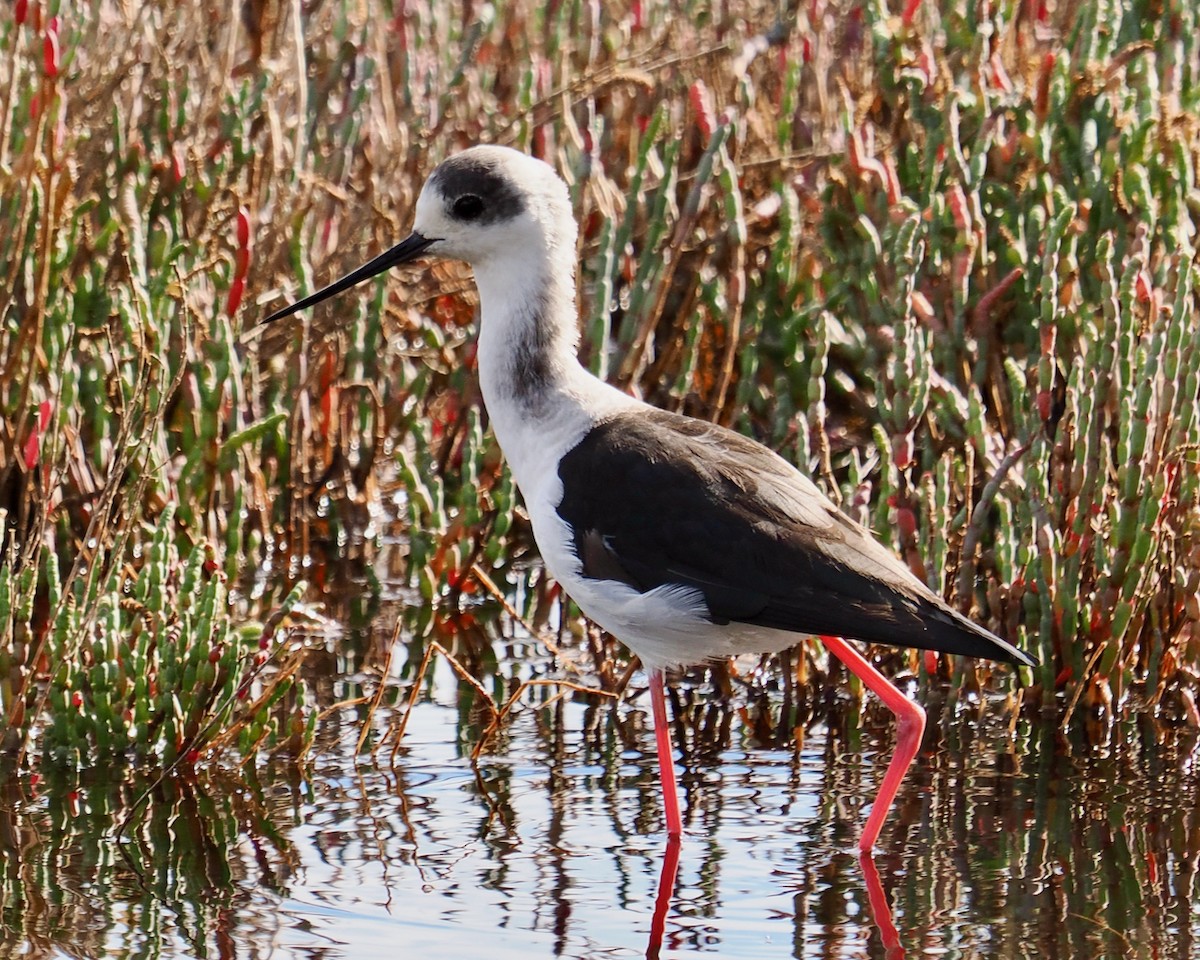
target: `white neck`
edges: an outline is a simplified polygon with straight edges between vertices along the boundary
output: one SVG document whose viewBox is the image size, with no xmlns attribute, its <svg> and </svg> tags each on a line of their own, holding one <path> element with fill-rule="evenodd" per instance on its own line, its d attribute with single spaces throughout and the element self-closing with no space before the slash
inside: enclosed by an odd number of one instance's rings
<svg viewBox="0 0 1200 960">
<path fill-rule="evenodd" d="M 518 405 L 525 416 L 538 417 L 555 389 L 578 368 L 574 273 L 572 263 L 559 264 L 522 257 L 500 257 L 475 267 L 475 276 L 481 299 L 481 313 L 478 357 L 483 394 L 493 418 L 502 406 Z"/>
<path fill-rule="evenodd" d="M 636 402 L 594 377 L 577 360 L 578 339 L 574 273 L 574 247 L 557 256 L 552 251 L 536 258 L 525 251 L 475 264 L 474 271 L 482 305 L 477 356 L 481 388 L 493 431 L 527 500 L 534 496 L 536 486 L 555 471 L 551 467 L 603 414 Z"/>
</svg>

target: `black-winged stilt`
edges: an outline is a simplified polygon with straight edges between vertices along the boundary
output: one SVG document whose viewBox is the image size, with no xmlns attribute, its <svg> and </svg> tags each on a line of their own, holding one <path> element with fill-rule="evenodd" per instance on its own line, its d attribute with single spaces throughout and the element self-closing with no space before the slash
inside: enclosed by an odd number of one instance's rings
<svg viewBox="0 0 1200 960">
<path fill-rule="evenodd" d="M 778 651 L 795 643 L 798 634 L 814 634 L 898 716 L 897 746 L 859 843 L 863 852 L 872 849 L 901 781 L 920 745 L 925 714 L 840 637 L 1031 665 L 1037 661 L 951 609 L 861 527 L 846 517 L 795 467 L 755 441 L 716 425 L 653 408 L 600 381 L 578 363 L 575 285 L 576 226 L 566 185 L 547 164 L 511 149 L 482 145 L 455 155 L 434 169 L 418 197 L 411 236 L 340 280 L 268 317 L 266 323 L 311 306 L 387 269 L 422 255 L 465 260 L 473 269 L 481 300 L 478 364 L 483 396 L 495 434 L 524 497 L 545 565 L 586 614 L 636 653 L 648 671 L 668 833 L 676 838 L 682 830 L 663 692 L 662 669 L 740 653 Z"/>
</svg>

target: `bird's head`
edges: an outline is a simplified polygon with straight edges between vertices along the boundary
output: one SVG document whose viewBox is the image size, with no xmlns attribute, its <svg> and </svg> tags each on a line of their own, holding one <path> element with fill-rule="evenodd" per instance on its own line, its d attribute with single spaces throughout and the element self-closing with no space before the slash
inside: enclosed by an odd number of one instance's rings
<svg viewBox="0 0 1200 960">
<path fill-rule="evenodd" d="M 396 246 L 317 292 L 266 317 L 268 323 L 319 303 L 389 268 L 425 256 L 464 260 L 478 270 L 496 267 L 512 270 L 530 269 L 549 262 L 560 262 L 566 270 L 573 271 L 576 229 L 567 187 L 548 164 L 510 148 L 490 145 L 471 148 L 447 159 L 430 174 L 417 200 L 412 233 Z"/>
</svg>

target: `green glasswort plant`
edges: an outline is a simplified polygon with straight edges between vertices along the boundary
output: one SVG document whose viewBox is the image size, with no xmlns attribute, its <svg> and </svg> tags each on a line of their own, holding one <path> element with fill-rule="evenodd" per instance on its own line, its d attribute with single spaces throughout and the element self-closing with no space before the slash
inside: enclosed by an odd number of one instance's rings
<svg viewBox="0 0 1200 960">
<path fill-rule="evenodd" d="M 592 369 L 662 405 L 736 426 L 796 460 L 963 611 L 1041 655 L 1043 667 L 1025 676 L 892 652 L 901 665 L 946 678 L 956 700 L 987 686 L 1054 713 L 1142 711 L 1200 726 L 1198 329 L 1195 254 L 1200 56 L 1195 5 L 1173 0 L 1152 17 L 1134 0 L 1069 5 L 944 3 L 742 4 L 721 13 L 707 4 L 318 5 L 304 11 L 251 5 L 242 18 L 211 23 L 190 5 L 134 8 L 108 0 L 82 7 L 52 2 L 0 26 L 0 509 L 5 511 L 0 689 L 10 742 L 88 756 L 129 731 L 131 750 L 180 751 L 213 719 L 251 746 L 266 727 L 236 724 L 215 689 L 237 680 L 243 622 L 270 621 L 302 573 L 318 598 L 346 558 L 369 570 L 381 525 L 397 523 L 408 548 L 400 576 L 422 602 L 456 606 L 467 594 L 518 588 L 523 614 L 553 595 L 526 563 L 527 526 L 477 400 L 472 351 L 473 288 L 465 271 L 448 265 L 414 271 L 277 329 L 256 330 L 264 306 L 307 291 L 377 252 L 403 232 L 425 172 L 464 143 L 502 141 L 547 157 L 569 178 L 580 220 L 581 346 Z M 140 707 L 131 663 L 143 641 L 164 676 L 206 692 L 177 708 L 157 685 Z M 622 674 L 620 648 L 600 641 L 590 646 L 605 678 Z M 87 720 L 54 712 L 94 688 L 99 698 Z M 828 666 L 805 646 L 790 661 L 801 680 Z M 149 584 L 169 598 L 170 618 L 150 610 Z"/>
</svg>

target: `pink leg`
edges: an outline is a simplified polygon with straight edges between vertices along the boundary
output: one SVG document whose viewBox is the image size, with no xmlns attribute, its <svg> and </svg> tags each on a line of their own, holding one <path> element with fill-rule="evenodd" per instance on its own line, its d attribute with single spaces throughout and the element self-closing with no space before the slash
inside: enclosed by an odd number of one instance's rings
<svg viewBox="0 0 1200 960">
<path fill-rule="evenodd" d="M 682 824 L 673 758 L 673 752 L 666 714 L 664 687 L 664 680 L 660 670 L 652 670 L 647 673 L 649 679 L 661 782 L 663 790 L 663 801 L 668 837 L 679 838 L 682 832 Z"/>
<path fill-rule="evenodd" d="M 925 724 L 925 713 L 922 707 L 907 698 L 852 647 L 839 637 L 821 636 L 822 643 L 836 656 L 878 696 L 897 717 L 897 746 L 887 769 L 859 843 L 859 850 L 865 853 L 873 849 L 901 783 L 920 746 Z"/>
</svg>

